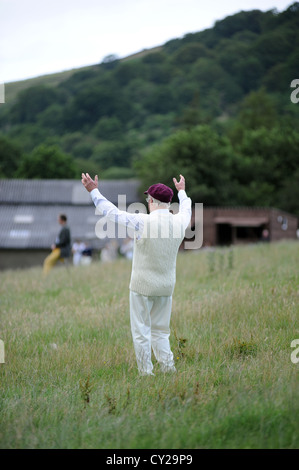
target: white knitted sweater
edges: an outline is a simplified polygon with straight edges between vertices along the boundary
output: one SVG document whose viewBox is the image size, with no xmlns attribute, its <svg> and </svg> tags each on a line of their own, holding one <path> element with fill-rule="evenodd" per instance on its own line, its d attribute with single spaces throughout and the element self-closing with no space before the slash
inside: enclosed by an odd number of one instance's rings
<svg viewBox="0 0 299 470">
<path fill-rule="evenodd" d="M 138 240 L 135 236 L 132 270 L 130 285 L 131 290 L 140 294 L 148 296 L 169 296 L 173 294 L 176 278 L 176 260 L 179 247 L 184 237 L 185 229 L 183 225 L 182 218 L 178 215 L 174 215 L 167 210 L 156 210 L 144 216 L 144 229 L 141 238 Z"/>
<path fill-rule="evenodd" d="M 103 214 L 110 221 L 122 225 L 135 231 L 135 238 L 132 271 L 130 286 L 131 290 L 144 295 L 151 296 L 168 296 L 172 295 L 174 289 L 176 274 L 176 258 L 179 247 L 183 239 L 185 231 L 191 219 L 191 199 L 187 197 L 185 190 L 179 190 L 178 195 L 180 206 L 179 213 L 174 215 L 166 209 L 159 209 L 154 211 L 149 214 L 138 214 L 121 211 L 101 194 L 98 189 L 93 189 L 90 194 L 93 201 L 97 209 L 98 213 Z"/>
</svg>

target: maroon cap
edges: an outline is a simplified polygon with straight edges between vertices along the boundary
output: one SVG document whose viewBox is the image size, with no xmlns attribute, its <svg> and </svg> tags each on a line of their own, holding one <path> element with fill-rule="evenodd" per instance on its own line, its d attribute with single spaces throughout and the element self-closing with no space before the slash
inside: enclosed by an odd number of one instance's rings
<svg viewBox="0 0 299 470">
<path fill-rule="evenodd" d="M 148 194 L 154 198 L 162 202 L 168 203 L 171 202 L 173 196 L 173 192 L 171 188 L 161 183 L 159 183 L 153 185 L 149 187 L 147 191 L 144 192 L 144 194 Z"/>
</svg>

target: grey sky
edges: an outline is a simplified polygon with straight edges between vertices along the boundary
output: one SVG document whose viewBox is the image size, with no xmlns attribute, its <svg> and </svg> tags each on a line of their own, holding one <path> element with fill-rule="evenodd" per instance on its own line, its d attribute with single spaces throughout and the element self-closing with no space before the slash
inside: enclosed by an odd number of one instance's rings
<svg viewBox="0 0 299 470">
<path fill-rule="evenodd" d="M 19 0 L 0 0 L 0 83 L 14 81 L 98 63 L 109 54 L 115 54 L 122 57 L 144 49 L 160 45 L 173 38 L 181 37 L 186 33 L 199 31 L 213 26 L 215 21 L 242 10 L 260 9 L 264 11 L 276 8 L 280 11 L 285 10 L 294 1 L 272 0 L 213 0 L 207 1 L 191 0 Z"/>
</svg>

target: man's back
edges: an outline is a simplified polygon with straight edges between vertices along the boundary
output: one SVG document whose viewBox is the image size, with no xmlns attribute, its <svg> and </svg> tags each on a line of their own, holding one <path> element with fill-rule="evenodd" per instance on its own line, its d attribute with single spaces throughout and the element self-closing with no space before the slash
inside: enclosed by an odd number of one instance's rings
<svg viewBox="0 0 299 470">
<path fill-rule="evenodd" d="M 142 235 L 140 239 L 135 239 L 130 289 L 140 294 L 150 296 L 167 296 L 172 295 L 174 289 L 175 281 L 176 259 L 179 247 L 184 237 L 185 229 L 182 219 L 178 216 L 175 216 L 166 209 L 155 211 L 144 217 L 144 227 Z"/>
<path fill-rule="evenodd" d="M 98 177 L 93 181 L 88 174 L 82 173 L 82 183 L 91 195 L 92 199 L 100 214 L 105 214 L 108 219 L 125 227 L 134 230 L 134 250 L 132 272 L 130 286 L 130 318 L 132 335 L 139 373 L 143 375 L 153 375 L 153 364 L 151 360 L 152 349 L 163 372 L 176 372 L 173 356 L 169 342 L 172 301 L 172 294 L 174 289 L 177 253 L 184 236 L 185 231 L 190 222 L 192 212 L 191 199 L 187 197 L 185 190 L 185 179 L 181 174 L 179 183 L 174 177 L 173 181 L 178 192 L 179 206 L 179 213 L 175 215 L 171 214 L 168 209 L 173 195 L 172 189 L 160 183 L 150 186 L 146 192 L 148 207 L 150 214 L 130 213 L 125 211 L 121 211 L 104 197 L 98 190 Z"/>
</svg>

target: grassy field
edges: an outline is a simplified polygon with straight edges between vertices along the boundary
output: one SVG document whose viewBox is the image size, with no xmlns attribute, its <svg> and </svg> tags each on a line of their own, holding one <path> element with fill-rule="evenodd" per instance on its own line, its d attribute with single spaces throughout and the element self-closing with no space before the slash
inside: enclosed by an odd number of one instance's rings
<svg viewBox="0 0 299 470">
<path fill-rule="evenodd" d="M 57 267 L 45 281 L 41 278 L 41 268 L 1 272 L 1 338 L 5 345 L 5 364 L 0 364 L 1 397 L 0 402 L 0 447 L 8 449 L 18 448 L 181 449 L 214 448 L 299 448 L 298 365 L 291 362 L 291 340 L 298 338 L 298 288 L 299 245 L 295 242 L 235 247 L 233 251 L 218 249 L 214 252 L 204 251 L 179 253 L 177 267 L 177 283 L 174 296 L 171 343 L 175 355 L 177 374 L 169 375 L 160 372 L 155 363 L 155 377 L 138 377 L 129 324 L 128 288 L 131 264 L 123 259 L 104 265 L 98 262 L 89 267 L 75 268 Z"/>
</svg>

